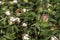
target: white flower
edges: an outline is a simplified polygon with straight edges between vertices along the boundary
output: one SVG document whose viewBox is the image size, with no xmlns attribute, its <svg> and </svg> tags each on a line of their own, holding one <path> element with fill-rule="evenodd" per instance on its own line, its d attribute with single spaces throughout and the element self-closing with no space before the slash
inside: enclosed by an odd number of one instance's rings
<svg viewBox="0 0 60 40">
<path fill-rule="evenodd" d="M 16 18 L 14 17 L 10 17 L 10 21 L 14 22 L 15 20 L 16 22 Z"/>
<path fill-rule="evenodd" d="M 58 40 L 56 36 L 54 36 L 50 38 L 52 39 L 50 40 Z"/>
<path fill-rule="evenodd" d="M 8 10 L 4 13 L 9 16 L 11 14 L 9 10 Z"/>
<path fill-rule="evenodd" d="M 2 2 L 3 1 L 0 1 L 0 5 Z"/>
<path fill-rule="evenodd" d="M 26 12 L 30 10 L 23 8 L 25 9 L 22 9 L 23 12 Z"/>
<path fill-rule="evenodd" d="M 8 21 L 9 25 L 15 24 L 13 23 L 17 20 L 16 19 L 15 17 L 10 17 L 10 19 Z"/>
<path fill-rule="evenodd" d="M 17 3 L 17 0 L 13 0 L 14 3 Z"/>
<path fill-rule="evenodd" d="M 20 18 L 16 18 L 16 19 L 20 24 Z"/>
<path fill-rule="evenodd" d="M 29 36 L 30 35 L 26 34 L 23 36 L 23 40 L 29 40 Z"/>
<path fill-rule="evenodd" d="M 27 25 L 27 23 L 23 23 L 22 26 L 26 27 Z"/>
<path fill-rule="evenodd" d="M 20 22 L 20 18 L 16 17 L 18 18 L 12 17 L 10 17 L 10 21 L 15 22 L 15 21 Z"/>
<path fill-rule="evenodd" d="M 20 19 L 19 18 L 11 17 L 10 17 L 9 21 L 8 19 L 9 25 L 10 25 L 17 21 L 19 23 L 20 23 Z"/>
<path fill-rule="evenodd" d="M 28 10 L 24 8 L 22 11 L 25 12 Z"/>
</svg>

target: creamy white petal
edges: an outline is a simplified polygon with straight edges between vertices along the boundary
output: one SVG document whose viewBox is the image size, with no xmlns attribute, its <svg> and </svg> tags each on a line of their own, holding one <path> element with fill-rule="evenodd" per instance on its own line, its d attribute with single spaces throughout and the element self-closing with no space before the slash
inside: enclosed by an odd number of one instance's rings
<svg viewBox="0 0 60 40">
<path fill-rule="evenodd" d="M 4 13 L 7 15 L 11 15 L 10 11 L 8 10 Z"/>
<path fill-rule="evenodd" d="M 22 26 L 25 26 L 23 27 L 27 26 L 27 23 L 23 23 Z"/>
<path fill-rule="evenodd" d="M 14 3 L 17 3 L 17 0 L 13 0 Z"/>
<path fill-rule="evenodd" d="M 55 36 L 51 37 L 51 40 L 57 40 L 59 39 Z"/>
</svg>

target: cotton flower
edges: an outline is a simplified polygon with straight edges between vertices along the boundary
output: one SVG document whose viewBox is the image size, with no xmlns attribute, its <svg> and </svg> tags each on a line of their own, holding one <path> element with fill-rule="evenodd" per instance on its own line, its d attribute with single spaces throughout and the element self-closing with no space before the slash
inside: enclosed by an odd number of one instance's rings
<svg viewBox="0 0 60 40">
<path fill-rule="evenodd" d="M 3 1 L 0 1 L 0 5 L 2 2 Z"/>
<path fill-rule="evenodd" d="M 29 40 L 29 35 L 28 34 L 24 34 L 23 36 L 23 40 Z"/>
<path fill-rule="evenodd" d="M 16 17 L 18 18 L 12 17 L 10 17 L 10 21 L 15 22 L 15 21 L 20 22 L 20 18 Z"/>
<path fill-rule="evenodd" d="M 30 10 L 25 8 L 21 10 L 24 12 L 26 12 Z"/>
<path fill-rule="evenodd" d="M 11 17 L 10 18 L 8 22 L 9 22 L 9 25 L 13 24 L 15 24 L 13 23 L 17 21 L 19 23 L 20 23 L 20 19 L 19 18 Z"/>
<path fill-rule="evenodd" d="M 10 21 L 14 22 L 15 20 L 16 22 L 16 18 L 14 17 L 10 17 Z"/>
<path fill-rule="evenodd" d="M 9 25 L 15 24 L 13 23 L 17 20 L 13 17 L 9 17 L 11 18 L 8 20 Z"/>
<path fill-rule="evenodd" d="M 25 8 L 21 11 L 26 12 L 27 8 L 26 10 Z"/>
<path fill-rule="evenodd" d="M 16 19 L 20 24 L 20 18 L 16 18 Z"/>
<path fill-rule="evenodd" d="M 27 25 L 27 23 L 23 23 L 22 26 L 26 27 Z"/>
<path fill-rule="evenodd" d="M 11 14 L 9 10 L 8 10 L 4 13 L 9 16 Z"/>
<path fill-rule="evenodd" d="M 17 0 L 13 0 L 14 3 L 17 3 Z"/>
<path fill-rule="evenodd" d="M 55 36 L 51 37 L 51 40 L 57 40 L 59 39 Z"/>
</svg>

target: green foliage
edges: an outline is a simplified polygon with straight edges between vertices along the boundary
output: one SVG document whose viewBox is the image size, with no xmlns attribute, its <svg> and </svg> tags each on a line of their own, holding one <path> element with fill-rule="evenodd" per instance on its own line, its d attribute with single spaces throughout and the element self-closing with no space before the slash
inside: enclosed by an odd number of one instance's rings
<svg viewBox="0 0 60 40">
<path fill-rule="evenodd" d="M 60 40 L 60 0 L 18 0 L 17 3 L 13 3 L 13 0 L 2 0 L 1 2 L 3 3 L 0 3 L 0 26 L 1 30 L 0 31 L 0 36 L 1 34 L 0 40 L 22 40 L 22 34 L 26 33 L 29 34 L 30 38 L 30 40 L 50 40 L 50 39 L 53 35 L 58 36 L 56 37 Z M 15 24 L 9 25 L 9 22 L 8 21 L 11 16 L 20 18 L 21 23 L 20 21 L 20 23 L 16 22 L 12 22 Z M 41 16 L 43 16 L 41 15 L 45 13 L 48 17 L 48 22 L 42 22 Z M 6 10 L 10 10 L 11 14 L 12 15 L 8 16 L 5 14 Z M 14 12 L 18 9 L 22 9 L 19 11 L 22 11 L 18 13 Z M 22 25 L 24 22 L 28 24 L 26 25 L 28 26 L 24 27 Z M 29 11 L 24 12 L 23 13 L 23 9 L 27 9 Z M 16 15 L 17 13 L 18 15 L 19 16 Z M 3 30 L 4 28 L 5 30 L 6 31 Z M 2 34 L 1 32 L 2 29 Z M 53 26 L 53 30 L 52 28 Z M 56 26 L 56 30 L 55 28 Z M 5 35 L 4 33 L 5 31 Z"/>
</svg>

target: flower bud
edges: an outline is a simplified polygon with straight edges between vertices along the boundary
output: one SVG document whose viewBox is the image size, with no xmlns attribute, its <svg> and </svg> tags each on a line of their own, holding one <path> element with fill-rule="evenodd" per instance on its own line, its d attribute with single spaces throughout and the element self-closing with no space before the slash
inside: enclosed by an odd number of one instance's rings
<svg viewBox="0 0 60 40">
<path fill-rule="evenodd" d="M 48 20 L 48 16 L 46 14 L 42 14 L 41 18 L 43 22 L 47 22 Z"/>
</svg>

